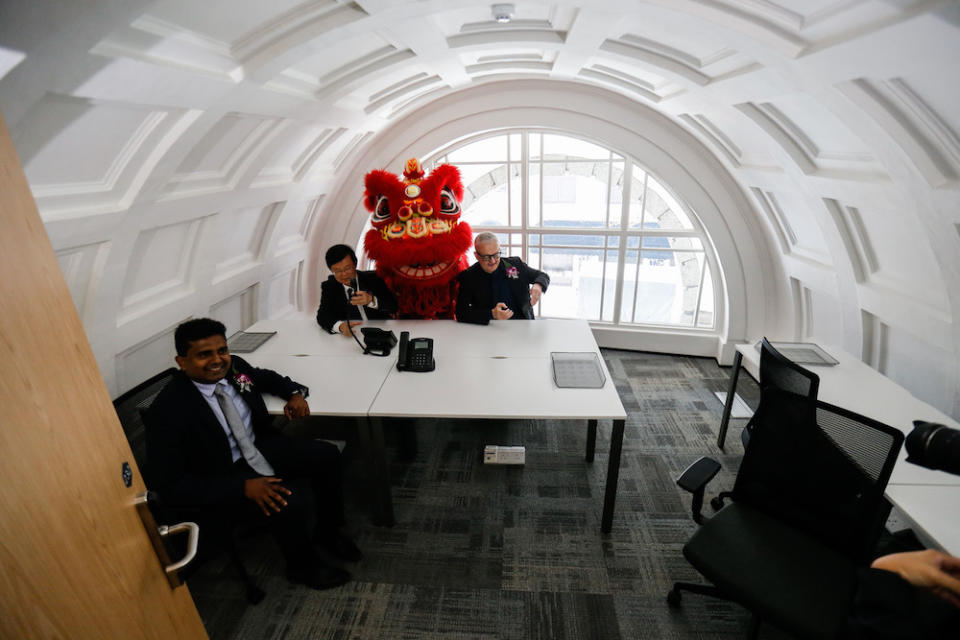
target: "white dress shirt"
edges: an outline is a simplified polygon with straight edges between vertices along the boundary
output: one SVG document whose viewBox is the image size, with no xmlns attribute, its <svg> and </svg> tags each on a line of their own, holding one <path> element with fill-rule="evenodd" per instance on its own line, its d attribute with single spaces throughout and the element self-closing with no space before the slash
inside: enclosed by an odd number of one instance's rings
<svg viewBox="0 0 960 640">
<path fill-rule="evenodd" d="M 232 459 L 234 463 L 242 458 L 242 454 L 224 415 L 217 399 L 214 395 L 214 390 L 217 385 L 224 387 L 226 394 L 233 402 L 243 422 L 248 437 L 251 443 L 255 443 L 255 437 L 252 427 L 251 417 L 252 413 L 249 407 L 234 387 L 225 380 L 214 383 L 204 383 L 192 380 L 194 384 L 201 393 L 215 415 L 226 435 L 231 448 Z"/>
</svg>

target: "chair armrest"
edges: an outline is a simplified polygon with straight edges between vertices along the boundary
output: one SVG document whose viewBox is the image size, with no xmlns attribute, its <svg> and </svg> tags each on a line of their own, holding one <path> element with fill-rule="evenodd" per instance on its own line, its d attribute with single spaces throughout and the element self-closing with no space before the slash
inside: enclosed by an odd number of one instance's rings
<svg viewBox="0 0 960 640">
<path fill-rule="evenodd" d="M 705 522 L 701 512 L 705 487 L 721 469 L 720 463 L 711 458 L 704 456 L 697 460 L 685 469 L 676 482 L 681 488 L 693 494 L 693 498 L 691 507 L 693 519 L 699 524 Z"/>
</svg>

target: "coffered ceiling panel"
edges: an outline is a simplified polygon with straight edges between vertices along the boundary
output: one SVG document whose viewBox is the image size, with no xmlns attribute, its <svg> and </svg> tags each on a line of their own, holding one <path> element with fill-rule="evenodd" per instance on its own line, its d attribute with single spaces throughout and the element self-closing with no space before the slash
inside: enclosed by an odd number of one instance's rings
<svg viewBox="0 0 960 640">
<path fill-rule="evenodd" d="M 252 183 L 256 187 L 289 183 L 301 180 L 320 165 L 332 166 L 332 158 L 336 148 L 336 144 L 347 130 L 343 127 L 325 127 L 318 125 L 288 128 L 279 137 L 284 138 L 272 157 L 268 160 Z"/>
<path fill-rule="evenodd" d="M 208 132 L 197 142 L 177 168 L 163 192 L 166 199 L 230 189 L 237 185 L 244 172 L 255 160 L 259 151 L 286 123 L 280 120 L 237 113 L 231 113 L 220 118 Z"/>
<path fill-rule="evenodd" d="M 814 98 L 805 94 L 794 94 L 774 101 L 758 104 L 748 103 L 737 105 L 738 109 L 762 128 L 791 158 L 805 174 L 812 175 L 871 181 L 882 181 L 888 179 L 884 169 L 864 142 L 855 136 L 850 129 Z"/>
<path fill-rule="evenodd" d="M 955 82 L 909 81 L 903 78 L 893 78 L 886 80 L 860 78 L 841 85 L 841 90 L 876 121 L 898 144 L 932 187 L 944 187 L 956 183 L 960 177 L 960 135 L 946 117 L 956 109 L 952 105 L 960 104 L 960 90 Z"/>
<path fill-rule="evenodd" d="M 785 254 L 806 259 L 825 266 L 831 266 L 833 262 L 816 217 L 804 200 L 795 193 L 788 191 L 775 192 L 752 186 L 751 191 L 767 217 L 775 233 L 781 251 Z"/>
<path fill-rule="evenodd" d="M 210 248 L 215 265 L 214 283 L 220 282 L 262 262 L 264 258 L 264 252 L 272 225 L 273 219 L 278 213 L 281 203 L 276 203 L 263 207 L 252 207 L 220 212 L 213 223 L 213 234 L 219 240 Z"/>
<path fill-rule="evenodd" d="M 894 209 L 886 210 L 874 207 L 857 207 L 852 204 L 827 199 L 827 205 L 841 231 L 841 236 L 853 245 L 850 252 L 860 282 L 870 282 L 893 290 L 905 292 L 908 297 L 925 300 L 934 307 L 942 307 L 942 303 L 936 293 L 943 288 L 943 280 L 938 266 L 923 234 L 917 227 L 913 212 L 898 211 Z"/>
<path fill-rule="evenodd" d="M 78 313 L 81 318 L 85 317 L 102 276 L 102 271 L 110 249 L 110 242 L 101 242 L 57 251 L 56 256 Z"/>
<path fill-rule="evenodd" d="M 316 213 L 323 201 L 323 196 L 316 199 L 307 201 L 293 201 L 286 203 L 282 210 L 273 232 L 276 242 L 274 255 L 279 256 L 300 249 L 306 248 L 307 242 L 307 235 Z"/>
<path fill-rule="evenodd" d="M 126 27 L 113 33 L 97 45 L 94 52 L 104 55 L 128 56 L 158 64 L 194 70 L 221 76 L 238 83 L 251 71 L 329 31 L 366 17 L 366 13 L 353 2 L 341 3 L 331 0 L 316 0 L 305 2 L 284 1 L 266 3 L 249 0 L 241 2 L 214 2 L 194 3 L 181 0 L 166 0 L 156 4 Z"/>
<path fill-rule="evenodd" d="M 139 234 L 132 248 L 121 291 L 122 308 L 117 324 L 121 325 L 143 316 L 156 309 L 187 296 L 192 292 L 193 284 L 191 280 L 200 244 L 201 233 L 209 218 L 201 218 L 186 222 L 146 229 Z"/>
<path fill-rule="evenodd" d="M 43 219 L 51 220 L 111 212 L 127 207 L 162 154 L 175 140 L 182 126 L 196 116 L 180 110 L 155 109 L 134 105 L 94 101 L 53 94 L 49 94 L 32 108 L 19 129 L 17 144 L 23 159 L 26 173 Z M 82 159 L 75 155 L 77 149 L 83 149 Z"/>
<path fill-rule="evenodd" d="M 267 284 L 267 305 L 269 317 L 279 317 L 299 307 L 299 289 L 303 266 L 301 261 L 295 268 L 284 271 L 270 280 Z"/>
</svg>

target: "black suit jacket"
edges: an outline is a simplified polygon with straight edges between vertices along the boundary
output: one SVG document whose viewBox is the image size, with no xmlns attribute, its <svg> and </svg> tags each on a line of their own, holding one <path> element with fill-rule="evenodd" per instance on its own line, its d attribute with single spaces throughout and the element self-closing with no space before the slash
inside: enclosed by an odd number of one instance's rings
<svg viewBox="0 0 960 640">
<path fill-rule="evenodd" d="M 483 271 L 480 263 L 476 263 L 458 275 L 459 288 L 456 306 L 456 317 L 458 321 L 479 324 L 488 324 L 492 317 L 490 312 L 494 305 L 489 276 Z M 535 283 L 539 283 L 545 293 L 551 278 L 545 273 L 528 266 L 519 257 L 501 258 L 498 271 L 506 275 L 506 269 L 511 267 L 517 270 L 517 278 L 507 278 L 513 297 L 522 304 L 520 309 L 513 309 L 514 313 L 512 319 L 534 319 L 534 314 L 530 299 L 530 286 Z"/>
<path fill-rule="evenodd" d="M 317 323 L 328 332 L 333 333 L 332 328 L 336 322 L 350 319 L 359 321 L 361 317 L 357 307 L 349 303 L 342 285 L 331 275 L 321 284 L 321 299 L 317 314 Z M 393 317 L 398 307 L 396 299 L 383 280 L 373 271 L 357 271 L 358 277 L 359 289 L 370 293 L 377 299 L 377 309 L 365 308 L 368 319 L 388 319 Z"/>
<path fill-rule="evenodd" d="M 204 397 L 183 371 L 178 371 L 144 414 L 147 461 L 151 485 L 160 495 L 163 503 L 170 506 L 205 506 L 243 498 L 245 476 L 234 465 L 227 435 Z M 255 368 L 238 356 L 232 356 L 232 367 L 226 378 L 236 389 L 235 374 L 245 374 L 253 381 L 252 389 L 241 394 L 250 408 L 256 446 L 270 439 L 287 437 L 272 427 L 273 418 L 268 413 L 261 393 L 269 393 L 288 400 L 298 390 L 306 394 L 307 388 L 271 370 Z"/>
</svg>

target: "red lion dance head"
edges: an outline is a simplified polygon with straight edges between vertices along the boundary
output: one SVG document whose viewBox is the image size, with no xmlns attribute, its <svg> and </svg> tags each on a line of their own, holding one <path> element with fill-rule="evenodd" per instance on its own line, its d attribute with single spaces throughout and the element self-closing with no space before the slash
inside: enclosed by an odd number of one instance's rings
<svg viewBox="0 0 960 640">
<path fill-rule="evenodd" d="M 364 204 L 371 213 L 372 228 L 365 236 L 364 245 L 367 255 L 376 262 L 376 270 L 397 297 L 400 317 L 415 318 L 453 318 L 456 288 L 456 275 L 467 267 L 466 253 L 472 244 L 472 232 L 469 225 L 459 220 L 461 212 L 460 203 L 463 191 L 459 170 L 454 165 L 440 165 L 426 178 L 417 159 L 411 159 L 406 162 L 403 178 L 383 170 L 370 171 L 365 177 Z"/>
</svg>

